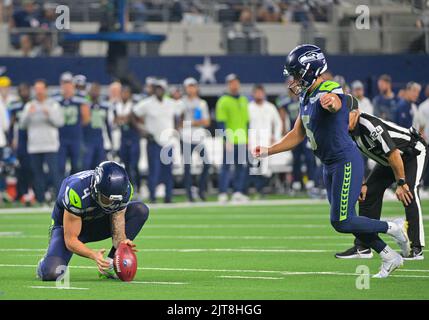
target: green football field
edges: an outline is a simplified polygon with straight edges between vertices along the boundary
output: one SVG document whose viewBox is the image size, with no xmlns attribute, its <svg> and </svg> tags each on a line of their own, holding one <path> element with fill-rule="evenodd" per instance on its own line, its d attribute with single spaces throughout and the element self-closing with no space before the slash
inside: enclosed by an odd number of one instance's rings
<svg viewBox="0 0 429 320">
<path fill-rule="evenodd" d="M 368 279 L 365 275 L 365 269 L 374 275 L 378 270 L 380 261 L 377 255 L 371 260 L 336 260 L 333 256 L 336 251 L 348 248 L 352 242 L 352 236 L 337 234 L 330 225 L 328 207 L 324 202 L 314 202 L 303 200 L 291 200 L 280 205 L 276 202 L 251 204 L 246 206 L 220 206 L 152 208 L 150 217 L 142 232 L 135 241 L 139 250 L 137 254 L 139 267 L 134 283 L 125 283 L 115 280 L 99 280 L 93 262 L 77 256 L 72 258 L 70 266 L 70 287 L 58 289 L 55 283 L 38 281 L 35 276 L 36 263 L 43 255 L 46 248 L 50 215 L 46 212 L 9 213 L 5 211 L 0 212 L 0 299 L 429 299 L 429 260 L 407 262 L 388 279 Z M 384 207 L 383 215 L 387 218 L 403 216 L 403 210 L 398 202 L 387 202 Z M 110 241 L 89 244 L 94 248 L 110 248 Z M 424 201 L 423 210 L 429 212 L 429 201 Z M 397 248 L 388 236 L 383 236 L 393 248 Z"/>
</svg>

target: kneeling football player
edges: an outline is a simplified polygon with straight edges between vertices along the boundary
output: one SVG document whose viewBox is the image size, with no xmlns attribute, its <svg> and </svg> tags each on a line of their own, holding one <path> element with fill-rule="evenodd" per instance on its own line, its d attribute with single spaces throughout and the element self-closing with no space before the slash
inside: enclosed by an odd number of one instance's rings
<svg viewBox="0 0 429 320">
<path fill-rule="evenodd" d="M 66 178 L 62 183 L 52 215 L 52 224 L 50 228 L 50 235 L 49 246 L 44 257 L 39 263 L 37 269 L 37 276 L 44 281 L 55 281 L 64 271 L 63 266 L 67 266 L 74 253 L 87 258 L 94 260 L 97 265 L 100 277 L 105 278 L 116 278 L 113 267 L 113 259 L 116 249 L 120 243 L 125 243 L 131 247 L 135 246 L 132 241 L 138 234 L 148 218 L 149 210 L 145 204 L 131 200 L 133 195 L 133 189 L 125 169 L 117 163 L 112 161 L 102 162 L 95 170 L 82 171 Z M 104 249 L 95 251 L 87 247 L 84 243 L 100 241 L 111 237 L 113 244 L 107 258 L 104 258 Z"/>
</svg>

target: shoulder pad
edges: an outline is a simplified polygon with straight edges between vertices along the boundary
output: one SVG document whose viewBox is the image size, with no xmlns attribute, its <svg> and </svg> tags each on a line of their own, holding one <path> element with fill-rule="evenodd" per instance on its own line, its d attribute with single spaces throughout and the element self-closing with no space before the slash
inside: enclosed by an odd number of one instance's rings
<svg viewBox="0 0 429 320">
<path fill-rule="evenodd" d="M 343 91 L 339 83 L 332 81 L 324 81 L 319 88 L 319 92 L 330 92 L 343 94 Z"/>
<path fill-rule="evenodd" d="M 50 97 L 50 98 L 58 102 L 59 102 L 63 99 L 61 95 L 59 94 L 55 94 Z"/>
<path fill-rule="evenodd" d="M 81 96 L 75 95 L 72 99 L 73 102 L 81 104 L 88 103 L 88 101 L 85 97 Z"/>
<path fill-rule="evenodd" d="M 22 102 L 20 101 L 11 101 L 13 102 L 9 103 L 8 108 L 10 111 L 14 111 L 22 108 L 23 106 Z"/>
</svg>

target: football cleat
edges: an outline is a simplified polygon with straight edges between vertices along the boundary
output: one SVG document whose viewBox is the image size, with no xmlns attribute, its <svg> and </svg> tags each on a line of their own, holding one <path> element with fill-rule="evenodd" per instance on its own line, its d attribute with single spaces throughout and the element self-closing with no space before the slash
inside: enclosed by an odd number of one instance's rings
<svg viewBox="0 0 429 320">
<path fill-rule="evenodd" d="M 228 194 L 226 193 L 220 193 L 218 196 L 218 202 L 222 203 L 223 204 L 228 202 Z"/>
<path fill-rule="evenodd" d="M 407 256 L 403 256 L 403 259 L 406 260 L 424 260 L 423 249 L 420 247 L 412 247 L 410 254 Z"/>
<path fill-rule="evenodd" d="M 249 197 L 244 194 L 240 192 L 234 192 L 232 196 L 231 201 L 234 202 L 240 203 L 247 202 L 249 201 Z"/>
<path fill-rule="evenodd" d="M 389 222 L 389 228 L 387 233 L 393 237 L 395 241 L 401 249 L 402 255 L 402 256 L 406 257 L 410 255 L 410 243 L 407 232 L 408 226 L 408 222 L 403 219 L 396 219 L 392 222 Z"/>
<path fill-rule="evenodd" d="M 395 252 L 394 252 L 393 256 L 389 259 L 383 259 L 382 264 L 378 273 L 373 276 L 373 278 L 386 278 L 395 270 L 403 265 L 403 259 L 401 255 Z"/>
<path fill-rule="evenodd" d="M 353 247 L 343 252 L 334 254 L 336 255 L 334 256 L 339 259 L 370 259 L 374 256 L 371 250 L 372 249 L 355 246 L 353 246 Z"/>
<path fill-rule="evenodd" d="M 115 272 L 113 264 L 113 259 L 109 258 L 106 259 L 109 260 L 109 268 L 106 270 L 98 270 L 98 275 L 100 279 L 118 279 L 118 277 Z"/>
</svg>

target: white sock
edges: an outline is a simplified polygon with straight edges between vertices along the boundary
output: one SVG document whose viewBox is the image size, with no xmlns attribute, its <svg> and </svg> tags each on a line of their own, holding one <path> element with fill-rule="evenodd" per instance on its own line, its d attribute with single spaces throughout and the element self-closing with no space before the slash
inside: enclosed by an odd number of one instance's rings
<svg viewBox="0 0 429 320">
<path fill-rule="evenodd" d="M 397 232 L 399 227 L 398 227 L 397 223 L 393 222 L 389 222 L 391 221 L 387 222 L 388 224 L 388 228 L 386 233 L 390 235 L 398 233 Z"/>
<path fill-rule="evenodd" d="M 395 257 L 397 254 L 394 250 L 387 245 L 386 246 L 380 253 L 381 258 L 384 260 L 389 260 Z"/>
</svg>

